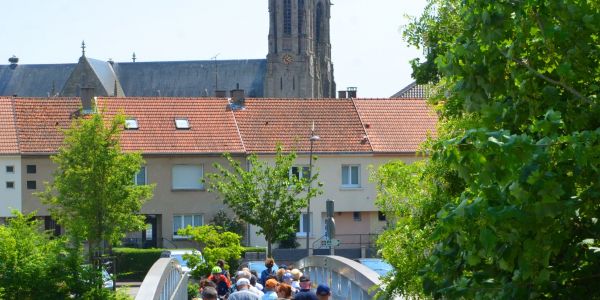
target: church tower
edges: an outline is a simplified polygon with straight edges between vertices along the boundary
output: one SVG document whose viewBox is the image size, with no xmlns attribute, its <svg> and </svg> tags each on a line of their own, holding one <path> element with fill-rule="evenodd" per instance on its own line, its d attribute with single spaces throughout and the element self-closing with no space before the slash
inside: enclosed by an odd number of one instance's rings
<svg viewBox="0 0 600 300">
<path fill-rule="evenodd" d="M 330 26 L 330 16 L 331 0 L 269 0 L 270 25 L 269 36 L 269 52 L 267 56 L 267 70 L 264 91 L 265 97 L 274 98 L 335 98 L 336 89 L 333 74 L 333 65 L 331 61 Z"/>
</svg>

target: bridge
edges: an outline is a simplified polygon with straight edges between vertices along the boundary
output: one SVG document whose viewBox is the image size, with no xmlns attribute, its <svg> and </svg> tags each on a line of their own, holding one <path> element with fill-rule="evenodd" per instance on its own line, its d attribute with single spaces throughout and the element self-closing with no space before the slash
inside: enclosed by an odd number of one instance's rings
<svg viewBox="0 0 600 300">
<path fill-rule="evenodd" d="M 317 255 L 303 258 L 295 264 L 304 274 L 308 274 L 314 284 L 325 283 L 330 286 L 333 300 L 361 300 L 372 299 L 379 289 L 380 281 L 379 276 L 376 272 L 361 264 L 343 257 L 332 255 L 321 256 Z M 146 276 L 135 298 L 137 300 L 186 300 L 188 277 L 181 269 L 176 259 L 170 258 L 159 258 L 152 267 Z"/>
</svg>

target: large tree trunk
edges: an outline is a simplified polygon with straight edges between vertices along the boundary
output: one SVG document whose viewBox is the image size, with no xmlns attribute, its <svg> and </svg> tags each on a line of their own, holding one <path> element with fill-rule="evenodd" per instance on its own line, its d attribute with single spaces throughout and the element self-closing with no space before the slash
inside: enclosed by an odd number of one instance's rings
<svg viewBox="0 0 600 300">
<path fill-rule="evenodd" d="M 268 258 L 272 258 L 272 242 L 271 240 L 267 240 L 267 253 L 266 257 Z"/>
</svg>

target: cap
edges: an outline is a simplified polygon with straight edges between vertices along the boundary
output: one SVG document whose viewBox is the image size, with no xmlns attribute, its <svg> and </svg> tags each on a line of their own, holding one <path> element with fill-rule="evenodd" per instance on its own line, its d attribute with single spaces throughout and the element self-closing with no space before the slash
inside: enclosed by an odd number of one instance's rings
<svg viewBox="0 0 600 300">
<path fill-rule="evenodd" d="M 248 279 L 244 278 L 240 278 L 236 283 L 236 286 L 249 285 L 250 285 L 250 281 Z"/>
<path fill-rule="evenodd" d="M 278 284 L 277 280 L 273 279 L 268 279 L 265 284 L 265 287 L 268 289 L 272 289 L 276 288 L 276 287 Z"/>
<path fill-rule="evenodd" d="M 304 275 L 305 276 L 301 276 L 299 280 L 301 282 L 310 282 L 310 278 L 308 276 Z"/>
<path fill-rule="evenodd" d="M 317 295 L 322 296 L 330 295 L 331 294 L 330 289 L 326 284 L 321 284 L 319 285 L 318 286 L 316 292 Z"/>
<path fill-rule="evenodd" d="M 214 268 L 213 266 L 211 273 L 216 274 L 221 273 L 222 271 L 222 269 L 220 267 L 216 266 Z"/>
<path fill-rule="evenodd" d="M 290 272 L 286 272 L 282 277 L 283 280 L 293 280 L 293 276 Z"/>
</svg>

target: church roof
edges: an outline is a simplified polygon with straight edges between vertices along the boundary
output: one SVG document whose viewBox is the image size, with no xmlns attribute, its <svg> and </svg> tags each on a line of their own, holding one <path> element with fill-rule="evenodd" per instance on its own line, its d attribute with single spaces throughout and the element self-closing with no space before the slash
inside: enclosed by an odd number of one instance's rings
<svg viewBox="0 0 600 300">
<path fill-rule="evenodd" d="M 426 85 L 417 84 L 416 82 L 413 82 L 392 96 L 391 98 L 397 98 L 420 99 L 426 99 L 429 95 L 429 87 Z"/>
<path fill-rule="evenodd" d="M 142 62 L 128 63 L 115 63 L 115 69 L 126 97 L 152 96 L 173 97 L 185 97 L 214 96 L 215 82 L 218 82 L 218 90 L 224 90 L 228 91 L 236 88 L 238 83 L 240 89 L 244 89 L 249 97 L 263 97 L 263 88 L 266 72 L 266 59 L 254 59 L 252 60 L 195 61 Z"/>
<path fill-rule="evenodd" d="M 54 92 L 54 96 L 59 93 L 77 64 L 35 64 L 25 65 L 19 64 L 17 65 L 0 65 L 0 96 L 9 96 L 16 95 L 26 97 L 47 97 Z"/>
<path fill-rule="evenodd" d="M 117 89 L 119 89 L 117 82 L 119 81 L 113 69 L 109 63 L 104 61 L 99 60 L 90 58 L 87 58 L 87 60 L 96 75 L 105 89 L 108 95 L 113 95 L 115 88 L 115 84 L 117 84 Z M 122 95 L 122 90 L 118 94 Z"/>
</svg>

